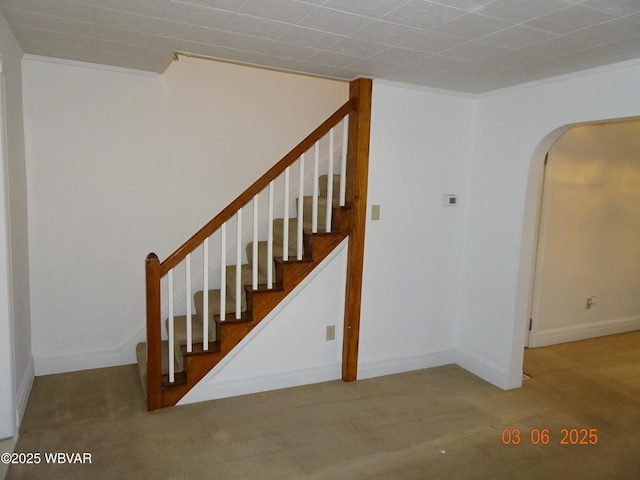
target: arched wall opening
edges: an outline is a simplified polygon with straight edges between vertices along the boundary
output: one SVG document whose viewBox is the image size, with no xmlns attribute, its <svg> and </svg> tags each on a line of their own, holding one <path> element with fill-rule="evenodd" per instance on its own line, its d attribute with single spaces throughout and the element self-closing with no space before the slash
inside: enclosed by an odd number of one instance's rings
<svg viewBox="0 0 640 480">
<path fill-rule="evenodd" d="M 640 329 L 640 209 L 640 120 L 625 120 L 582 124 L 569 129 L 550 147 L 545 169 L 538 231 L 531 315 L 533 320 L 528 343 L 531 348 Z"/>
<path fill-rule="evenodd" d="M 640 64 L 621 64 L 598 71 L 586 71 L 579 74 L 489 94 L 473 100 L 473 128 L 469 145 L 469 168 L 464 171 L 467 179 L 466 200 L 459 204 L 464 207 L 464 230 L 462 236 L 462 266 L 459 278 L 455 318 L 456 364 L 504 390 L 521 387 L 524 343 L 527 328 L 540 183 L 544 156 L 553 142 L 572 125 L 610 119 L 637 118 L 640 114 Z"/>
<path fill-rule="evenodd" d="M 543 186 L 544 178 L 545 158 L 553 144 L 572 128 L 580 126 L 638 121 L 640 117 L 628 117 L 624 118 L 614 118 L 568 124 L 555 129 L 547 134 L 540 142 L 533 153 L 529 167 L 528 183 L 526 197 L 518 283 L 517 308 L 519 312 L 526 312 L 528 315 L 515 315 L 514 345 L 511 368 L 512 372 L 520 370 L 522 365 L 522 353 L 528 341 L 530 322 L 532 315 L 534 296 L 534 286 L 539 237 L 539 229 L 542 210 Z M 527 318 L 523 326 L 522 318 Z"/>
</svg>

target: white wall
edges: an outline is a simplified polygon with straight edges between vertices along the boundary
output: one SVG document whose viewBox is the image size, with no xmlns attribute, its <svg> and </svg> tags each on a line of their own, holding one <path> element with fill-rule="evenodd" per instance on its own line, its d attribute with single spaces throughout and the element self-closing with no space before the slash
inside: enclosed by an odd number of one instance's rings
<svg viewBox="0 0 640 480">
<path fill-rule="evenodd" d="M 640 328 L 640 120 L 577 126 L 564 133 L 550 148 L 545 170 L 540 228 L 533 299 L 533 325 L 529 346 L 540 346 Z M 587 309 L 587 299 L 596 296 L 595 305 Z"/>
<path fill-rule="evenodd" d="M 0 439 L 15 434 L 26 404 L 33 380 L 33 363 L 31 353 L 31 345 L 29 297 L 29 274 L 27 220 L 27 194 L 23 126 L 21 50 L 4 19 L 0 13 L 0 42 L 1 70 L 5 91 L 4 119 L 0 122 L 6 133 L 6 145 L 2 145 L 0 173 Z"/>
<path fill-rule="evenodd" d="M 468 219 L 466 223 L 463 284 L 459 324 L 457 336 L 461 365 L 504 388 L 521 386 L 522 362 L 525 329 L 528 319 L 531 288 L 533 245 L 540 187 L 540 177 L 544 155 L 554 140 L 572 124 L 598 120 L 640 116 L 640 65 L 629 63 L 615 68 L 605 69 L 537 85 L 519 88 L 483 97 L 477 101 Z"/>
<path fill-rule="evenodd" d="M 358 377 L 363 378 L 455 362 L 456 331 L 461 283 L 464 222 L 469 205 L 468 180 L 474 104 L 473 99 L 439 94 L 375 83 L 373 95 L 366 235 Z M 458 194 L 459 207 L 444 207 L 444 194 Z M 380 221 L 371 221 L 371 205 L 380 205 Z"/>
<path fill-rule="evenodd" d="M 31 57 L 24 60 L 24 92 L 28 169 L 33 346 L 37 374 L 42 374 L 134 362 L 134 343 L 144 337 L 144 259 L 151 250 L 164 259 L 349 98 L 346 83 L 181 57 L 163 76 L 151 76 L 81 64 L 54 63 Z"/>
<path fill-rule="evenodd" d="M 0 387 L 0 440 L 14 436 L 16 424 L 15 411 L 15 387 L 13 327 L 11 289 L 11 264 L 9 216 L 8 203 L 6 138 L 5 79 L 0 65 L 0 215 L 0 338 L 0 376 L 1 380 Z"/>
</svg>

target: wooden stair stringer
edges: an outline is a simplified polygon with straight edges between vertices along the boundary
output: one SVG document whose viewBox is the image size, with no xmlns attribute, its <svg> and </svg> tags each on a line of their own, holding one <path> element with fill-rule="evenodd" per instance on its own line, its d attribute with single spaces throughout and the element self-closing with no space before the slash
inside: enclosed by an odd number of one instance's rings
<svg viewBox="0 0 640 480">
<path fill-rule="evenodd" d="M 204 351 L 202 343 L 193 344 L 193 351 L 189 353 L 186 352 L 186 346 L 181 347 L 184 359 L 184 372 L 176 375 L 176 382 L 172 384 L 166 383 L 166 375 L 163 375 L 162 398 L 162 407 L 166 407 L 173 406 L 215 366 L 220 362 L 224 356 L 220 348 L 220 342 L 216 341 L 209 344 L 209 350 Z"/>
<path fill-rule="evenodd" d="M 187 354 L 185 346 L 181 346 L 184 358 L 184 372 L 176 375 L 176 382 L 168 385 L 163 376 L 162 397 L 162 407 L 173 406 L 222 360 L 228 354 L 285 298 L 348 236 L 351 219 L 351 210 L 347 207 L 333 207 L 332 232 L 304 233 L 305 257 L 301 260 L 293 260 L 283 261 L 281 257 L 274 259 L 276 268 L 276 278 L 280 281 L 268 290 L 264 284 L 255 289 L 246 285 L 247 301 L 247 311 L 242 313 L 242 319 L 236 319 L 234 313 L 227 313 L 222 321 L 219 315 L 214 316 L 216 323 L 216 342 L 210 342 L 210 350 L 203 352 L 201 343 L 193 345 L 193 352 Z"/>
</svg>

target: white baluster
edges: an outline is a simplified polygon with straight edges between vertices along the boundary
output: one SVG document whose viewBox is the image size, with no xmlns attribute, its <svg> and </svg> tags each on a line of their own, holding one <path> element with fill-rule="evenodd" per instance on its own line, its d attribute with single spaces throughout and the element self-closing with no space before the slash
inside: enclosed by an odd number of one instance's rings
<svg viewBox="0 0 640 480">
<path fill-rule="evenodd" d="M 325 232 L 331 232 L 332 213 L 333 201 L 333 192 L 334 150 L 334 128 L 332 128 L 329 133 L 329 159 L 327 179 L 327 203 L 325 225 Z"/>
<path fill-rule="evenodd" d="M 273 181 L 269 183 L 268 192 L 268 227 L 267 250 L 267 288 L 270 289 L 273 287 L 273 221 L 274 185 Z"/>
<path fill-rule="evenodd" d="M 235 297 L 235 315 L 236 319 L 241 319 L 241 287 L 242 289 L 241 280 L 241 254 L 242 232 L 242 209 L 239 209 L 236 216 L 237 221 L 236 236 L 236 274 Z"/>
<path fill-rule="evenodd" d="M 289 248 L 288 244 L 289 238 L 289 171 L 289 167 L 286 167 L 284 174 L 284 207 L 283 230 L 283 260 L 288 262 L 288 252 Z"/>
<path fill-rule="evenodd" d="M 174 299 L 173 290 L 173 268 L 168 273 L 168 297 L 169 307 L 168 330 L 168 345 L 169 363 L 168 367 L 169 377 L 169 382 L 172 383 L 175 381 L 174 352 L 174 307 L 173 303 Z"/>
<path fill-rule="evenodd" d="M 314 169 L 313 173 L 312 208 L 312 233 L 317 233 L 318 221 L 318 186 L 319 164 L 319 155 L 320 151 L 319 144 L 318 140 L 314 145 Z"/>
<path fill-rule="evenodd" d="M 208 238 L 206 238 L 203 243 L 203 343 L 203 350 L 208 350 L 208 329 L 209 325 L 208 323 L 209 311 L 208 293 L 209 285 L 208 287 L 209 276 L 208 278 L 209 263 Z"/>
<path fill-rule="evenodd" d="M 258 195 L 256 194 L 253 199 L 253 238 L 252 251 L 253 255 L 252 272 L 252 287 L 255 291 L 258 287 L 258 267 L 259 263 L 258 254 L 258 216 L 259 210 Z"/>
<path fill-rule="evenodd" d="M 297 260 L 302 260 L 303 252 L 303 212 L 304 190 L 304 154 L 302 154 L 299 164 L 299 184 L 298 207 L 297 218 L 298 216 L 297 227 Z"/>
<path fill-rule="evenodd" d="M 187 314 L 186 318 L 187 352 L 192 352 L 192 304 L 191 297 L 192 299 L 191 290 L 191 254 L 187 254 L 185 259 L 186 263 L 186 300 Z"/>
<path fill-rule="evenodd" d="M 221 253 L 220 257 L 221 259 L 220 282 L 220 320 L 224 322 L 226 315 L 226 221 L 221 226 L 220 230 L 221 232 Z"/>
<path fill-rule="evenodd" d="M 347 157 L 348 135 L 348 116 L 345 116 L 342 122 L 343 123 L 342 146 L 341 164 L 340 183 L 340 200 L 339 204 L 341 207 L 345 206 L 346 200 L 346 173 Z"/>
</svg>

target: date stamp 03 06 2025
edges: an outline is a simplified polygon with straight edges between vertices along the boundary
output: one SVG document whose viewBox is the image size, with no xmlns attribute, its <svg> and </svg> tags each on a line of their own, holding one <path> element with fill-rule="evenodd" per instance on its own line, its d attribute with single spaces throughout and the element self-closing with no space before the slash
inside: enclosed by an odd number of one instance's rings
<svg viewBox="0 0 640 480">
<path fill-rule="evenodd" d="M 575 428 L 560 428 L 559 445 L 595 445 L 599 442 L 598 430 L 593 428 L 589 429 L 583 428 L 579 429 Z M 532 445 L 549 445 L 552 441 L 552 434 L 547 427 L 542 429 L 532 429 L 529 435 L 529 440 Z M 506 445 L 519 445 L 526 437 L 519 428 L 514 429 L 503 429 L 501 437 L 502 443 Z"/>
</svg>

